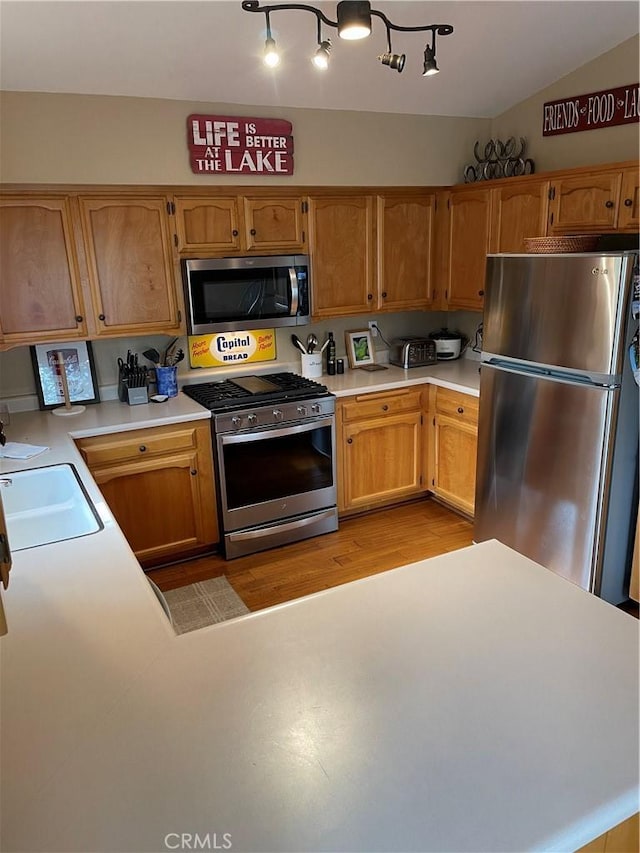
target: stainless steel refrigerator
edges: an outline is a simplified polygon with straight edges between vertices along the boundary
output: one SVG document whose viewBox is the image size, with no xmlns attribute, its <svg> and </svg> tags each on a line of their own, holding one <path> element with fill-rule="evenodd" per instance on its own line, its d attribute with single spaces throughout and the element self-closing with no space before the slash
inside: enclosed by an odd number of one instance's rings
<svg viewBox="0 0 640 853">
<path fill-rule="evenodd" d="M 482 353 L 474 540 L 478 542 L 494 538 L 615 605 L 627 598 L 633 532 L 638 506 L 638 391 L 628 353 L 637 325 L 631 295 L 637 256 L 629 251 L 565 255 L 494 255 L 488 257 Z"/>
</svg>

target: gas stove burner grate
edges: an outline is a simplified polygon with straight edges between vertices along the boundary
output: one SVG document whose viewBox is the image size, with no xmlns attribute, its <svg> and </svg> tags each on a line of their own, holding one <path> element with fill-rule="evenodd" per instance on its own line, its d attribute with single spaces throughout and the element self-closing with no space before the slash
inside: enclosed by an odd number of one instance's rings
<svg viewBox="0 0 640 853">
<path fill-rule="evenodd" d="M 204 407 L 215 412 L 230 411 L 244 406 L 279 401 L 306 399 L 329 395 L 326 386 L 293 373 L 276 373 L 257 376 L 242 377 L 237 379 L 187 385 L 182 389 L 185 394 Z"/>
</svg>

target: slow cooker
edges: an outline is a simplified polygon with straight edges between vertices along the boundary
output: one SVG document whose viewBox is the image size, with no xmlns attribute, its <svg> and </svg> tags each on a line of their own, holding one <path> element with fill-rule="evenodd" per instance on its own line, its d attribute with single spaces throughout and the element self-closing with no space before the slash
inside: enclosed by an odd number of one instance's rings
<svg viewBox="0 0 640 853">
<path fill-rule="evenodd" d="M 436 356 L 438 360 L 450 360 L 459 358 L 467 344 L 468 340 L 465 336 L 458 332 L 449 330 L 445 327 L 437 331 L 430 333 L 428 337 L 435 341 L 436 349 Z"/>
</svg>

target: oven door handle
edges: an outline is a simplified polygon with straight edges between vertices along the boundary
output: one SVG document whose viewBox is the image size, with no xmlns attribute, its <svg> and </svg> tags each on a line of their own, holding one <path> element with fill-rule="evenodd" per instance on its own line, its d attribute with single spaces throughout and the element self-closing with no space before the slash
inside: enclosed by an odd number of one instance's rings
<svg viewBox="0 0 640 853">
<path fill-rule="evenodd" d="M 284 523 L 278 523 L 268 526 L 245 531 L 234 532 L 227 534 L 228 541 L 241 541 L 259 538 L 263 538 L 270 533 L 282 533 L 308 526 L 335 515 L 335 508 L 331 508 L 311 516 Z"/>
<path fill-rule="evenodd" d="M 299 425 L 291 425 L 280 428 L 260 428 L 257 432 L 255 431 L 239 434 L 221 435 L 220 438 L 223 445 L 246 443 L 262 440 L 266 438 L 277 438 L 312 431 L 320 427 L 333 425 L 333 416 L 321 417 Z"/>
</svg>

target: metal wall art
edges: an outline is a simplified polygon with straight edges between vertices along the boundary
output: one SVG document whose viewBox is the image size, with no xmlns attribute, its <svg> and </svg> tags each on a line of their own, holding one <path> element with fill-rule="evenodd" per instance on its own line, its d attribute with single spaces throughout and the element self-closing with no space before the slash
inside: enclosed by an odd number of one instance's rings
<svg viewBox="0 0 640 853">
<path fill-rule="evenodd" d="M 524 138 L 520 137 L 520 151 L 516 150 L 517 143 L 515 137 L 510 137 L 504 142 L 498 139 L 492 139 L 485 145 L 483 157 L 479 151 L 479 141 L 475 142 L 474 153 L 477 163 L 467 165 L 464 170 L 464 182 L 468 183 L 486 180 L 534 174 L 534 162 L 525 156 L 526 143 Z"/>
</svg>

